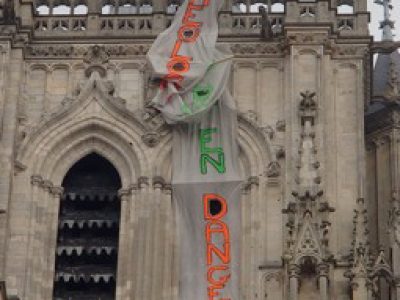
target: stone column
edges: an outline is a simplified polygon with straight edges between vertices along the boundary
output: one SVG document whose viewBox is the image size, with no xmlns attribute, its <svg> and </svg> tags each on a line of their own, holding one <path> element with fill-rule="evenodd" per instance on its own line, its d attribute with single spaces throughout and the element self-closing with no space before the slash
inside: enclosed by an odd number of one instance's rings
<svg viewBox="0 0 400 300">
<path fill-rule="evenodd" d="M 33 277 L 34 272 L 33 268 L 34 268 L 36 258 L 34 250 L 35 248 L 35 231 L 37 216 L 38 202 L 39 194 L 43 180 L 41 176 L 37 175 L 32 175 L 31 178 L 32 191 L 31 198 L 32 196 L 31 203 L 32 201 L 30 219 L 29 235 L 27 265 L 28 265 L 26 277 L 27 286 L 26 284 L 25 294 L 29 295 L 33 294 L 34 288 L 34 275 Z"/>
<path fill-rule="evenodd" d="M 22 26 L 31 27 L 33 26 L 34 9 L 33 1 L 19 1 L 19 8 L 15 11 L 15 15 L 19 18 Z M 10 1 L 13 5 L 15 1 Z"/>
<path fill-rule="evenodd" d="M 400 278 L 396 278 L 395 281 L 394 288 L 395 290 L 393 294 L 394 294 L 394 296 L 393 300 L 400 300 Z"/>
<path fill-rule="evenodd" d="M 325 264 L 320 264 L 318 267 L 319 284 L 320 296 L 320 300 L 328 300 L 328 280 L 329 266 Z"/>
<path fill-rule="evenodd" d="M 53 202 L 53 197 L 51 193 L 53 186 L 52 182 L 48 180 L 44 180 L 42 185 L 43 191 L 43 199 L 41 199 L 40 212 L 40 223 L 38 227 L 39 230 L 37 231 L 39 243 L 39 251 L 37 259 L 40 263 L 37 276 L 39 280 L 39 294 L 38 300 L 46 299 L 44 295 L 45 295 L 49 287 L 46 277 L 49 263 L 49 256 L 52 250 L 49 245 L 49 238 L 51 231 L 52 224 L 51 217 L 51 209 Z"/>
<path fill-rule="evenodd" d="M 143 258 L 144 260 L 143 271 L 142 275 L 144 280 L 142 288 L 143 294 L 143 299 L 151 299 L 151 290 L 155 287 L 151 286 L 155 278 L 152 272 L 152 266 L 154 263 L 154 254 L 156 250 L 154 246 L 155 225 L 154 222 L 157 217 L 154 211 L 154 206 L 156 201 L 156 197 L 155 192 L 150 185 L 148 177 L 144 177 L 139 179 L 139 185 L 142 179 L 142 183 L 145 187 L 146 191 L 145 214 L 144 213 L 145 221 L 145 233 L 146 231 L 144 242 L 145 243 L 144 248 L 145 249 Z"/>
<path fill-rule="evenodd" d="M 130 212 L 128 223 L 129 224 L 128 231 L 128 249 L 126 250 L 128 254 L 130 263 L 127 269 L 127 289 L 126 291 L 127 295 L 127 299 L 134 299 L 135 288 L 134 284 L 136 281 L 136 272 L 137 258 L 135 250 L 135 247 L 137 247 L 137 234 L 136 232 L 137 220 L 138 194 L 138 184 L 132 184 L 129 188 L 131 192 L 128 203 Z"/>
<path fill-rule="evenodd" d="M 101 14 L 102 6 L 102 1 L 89 1 L 87 2 L 88 8 L 88 14 Z"/>
<path fill-rule="evenodd" d="M 153 178 L 153 186 L 154 194 L 152 208 L 152 213 L 151 213 L 154 217 L 154 228 L 153 245 L 152 272 L 152 277 L 153 279 L 151 283 L 152 287 L 151 295 L 150 299 L 158 299 L 162 298 L 162 292 L 163 294 L 162 285 L 163 276 L 162 269 L 162 263 L 165 258 L 163 254 L 165 250 L 162 243 L 164 238 L 165 238 L 163 234 L 165 224 L 162 224 L 162 216 L 163 214 L 161 202 L 162 200 L 162 191 L 165 184 L 165 180 L 161 176 L 157 176 Z"/>
<path fill-rule="evenodd" d="M 8 64 L 10 53 L 10 48 L 9 44 L 5 43 L 0 45 L 0 99 L 0 139 L 1 139 L 3 131 L 3 120 L 4 114 L 5 92 L 5 88 L 7 84 L 7 80 L 8 72 L 9 66 L 8 68 L 9 62 Z"/>
<path fill-rule="evenodd" d="M 300 267 L 296 264 L 291 264 L 289 267 L 289 300 L 297 300 L 298 298 L 298 288 L 299 288 L 298 284 L 298 280 L 300 271 Z"/>
<path fill-rule="evenodd" d="M 87 23 L 87 30 L 92 32 L 96 32 L 99 31 L 100 27 L 100 22 L 99 15 L 101 14 L 102 6 L 102 2 L 104 1 L 87 1 L 88 8 Z"/>
<path fill-rule="evenodd" d="M 351 285 L 352 289 L 352 296 L 353 294 L 352 300 L 364 300 L 369 299 L 369 295 L 367 285 L 367 278 L 362 276 L 355 276 L 357 277 L 353 278 Z"/>
<path fill-rule="evenodd" d="M 10 42 L 3 42 L 3 45 L 8 45 L 10 50 L 7 56 L 7 65 L 6 84 L 3 88 L 4 101 L 3 104 L 3 115 L 2 122 L 4 125 L 2 129 L 0 152 L 0 180 L 1 184 L 0 193 L 0 208 L 9 214 L 11 205 L 18 192 L 11 188 L 16 179 L 14 176 L 15 170 L 15 153 L 17 130 L 18 101 L 21 101 L 21 95 L 22 91 L 21 84 L 23 80 L 23 66 L 24 62 L 23 50 L 16 45 L 11 49 Z M 9 249 L 13 249 L 13 247 L 19 247 L 22 236 L 14 236 L 14 229 L 4 225 L 0 229 L 0 253 L 2 253 L 0 261 L 0 276 L 3 278 L 12 278 L 12 276 L 17 276 L 24 273 L 26 269 L 13 263 L 14 259 L 19 259 L 21 252 L 10 253 Z M 23 290 L 23 283 L 13 280 L 7 282 L 9 290 Z M 7 215 L 8 220 L 10 223 L 9 215 Z"/>
<path fill-rule="evenodd" d="M 63 193 L 64 189 L 58 186 L 50 187 L 50 200 L 48 224 L 49 228 L 48 233 L 48 241 L 47 246 L 49 250 L 47 257 L 48 259 L 47 264 L 47 268 L 45 271 L 45 282 L 46 286 L 44 290 L 44 299 L 52 299 L 54 278 L 55 268 L 55 264 L 57 245 L 58 223 L 61 197 Z"/>
<path fill-rule="evenodd" d="M 49 6 L 49 15 L 52 15 L 53 14 L 54 2 L 53 0 L 49 0 L 48 2 Z"/>
<path fill-rule="evenodd" d="M 232 12 L 232 10 L 233 0 L 224 0 L 224 4 L 222 10 L 228 12 Z"/>
<path fill-rule="evenodd" d="M 167 7 L 167 0 L 156 0 L 154 1 L 153 2 L 153 13 L 158 14 L 165 14 Z"/>
<path fill-rule="evenodd" d="M 129 200 L 131 193 L 131 189 L 120 189 L 118 194 L 121 204 L 120 230 L 119 235 L 118 263 L 117 278 L 117 290 L 116 295 L 117 299 L 129 299 L 127 292 L 127 267 L 129 263 L 130 259 L 128 249 L 129 243 L 129 239 L 128 232 L 129 234 L 130 205 Z"/>
<path fill-rule="evenodd" d="M 153 33 L 157 33 L 156 34 L 161 32 L 165 29 L 166 25 L 166 18 L 167 4 L 167 0 L 155 0 L 157 1 L 153 1 L 153 12 L 152 29 Z"/>
<path fill-rule="evenodd" d="M 144 287 L 146 284 L 146 280 L 148 280 L 148 270 L 146 270 L 147 260 L 146 246 L 148 238 L 149 223 L 147 213 L 148 215 L 148 202 L 152 200 L 149 197 L 149 189 L 148 178 L 144 177 L 140 177 L 138 180 L 138 194 L 137 207 L 135 213 L 137 217 L 135 221 L 135 232 L 137 232 L 135 239 L 135 243 L 133 252 L 135 257 L 134 258 L 135 266 L 134 264 L 135 273 L 134 278 L 134 282 L 135 286 L 133 287 L 134 299 L 146 299 L 145 294 Z"/>
<path fill-rule="evenodd" d="M 43 268 L 44 263 L 45 265 L 45 260 L 43 236 L 44 236 L 43 232 L 45 221 L 45 215 L 48 189 L 51 187 L 51 183 L 47 180 L 43 180 L 38 191 L 37 200 L 37 204 L 35 212 L 35 221 L 34 228 L 32 249 L 31 250 L 33 254 L 32 259 L 32 272 L 31 276 L 32 280 L 32 288 L 27 295 L 33 300 L 39 300 L 43 299 L 42 294 L 42 289 L 44 278 L 42 278 Z"/>
</svg>

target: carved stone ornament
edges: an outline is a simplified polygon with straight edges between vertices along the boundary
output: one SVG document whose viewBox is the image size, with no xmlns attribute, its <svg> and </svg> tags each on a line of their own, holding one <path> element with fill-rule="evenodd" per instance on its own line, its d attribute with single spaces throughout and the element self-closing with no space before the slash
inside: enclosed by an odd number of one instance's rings
<svg viewBox="0 0 400 300">
<path fill-rule="evenodd" d="M 273 162 L 270 162 L 267 168 L 266 172 L 266 176 L 270 178 L 275 178 L 280 176 L 281 172 L 281 167 L 279 163 L 280 162 L 275 161 L 271 161 Z"/>
<path fill-rule="evenodd" d="M 400 201 L 396 195 L 394 195 L 392 201 L 392 207 L 389 213 L 389 230 L 392 235 L 393 240 L 400 248 Z"/>
<path fill-rule="evenodd" d="M 400 41 L 395 41 L 397 42 L 391 41 L 375 41 L 377 42 L 373 42 L 371 46 L 371 53 L 384 53 L 389 54 L 395 51 L 399 48 L 400 48 Z"/>
<path fill-rule="evenodd" d="M 140 176 L 138 179 L 138 188 L 141 189 L 147 186 L 149 186 L 149 178 L 145 176 Z"/>
<path fill-rule="evenodd" d="M 261 15 L 261 38 L 267 41 L 269 41 L 274 38 L 274 33 L 272 29 L 272 27 L 268 13 L 268 12 L 265 7 L 261 5 L 260 7 L 259 5 L 259 11 Z"/>
<path fill-rule="evenodd" d="M 25 54 L 27 58 L 72 58 L 81 59 L 85 57 L 90 58 L 90 48 L 95 46 L 77 45 L 72 45 L 56 44 L 54 45 L 30 45 L 25 48 Z M 284 54 L 285 47 L 283 43 L 228 43 L 228 45 L 235 56 L 245 55 L 247 57 L 253 55 L 280 55 Z M 150 44 L 137 44 L 133 45 L 103 45 L 98 47 L 103 48 L 105 53 L 111 58 L 126 57 L 145 56 L 150 48 Z"/>
<path fill-rule="evenodd" d="M 345 45 L 336 44 L 332 46 L 331 51 L 333 57 L 351 56 L 362 57 L 364 58 L 365 52 L 367 49 L 366 45 L 361 46 Z"/>
<path fill-rule="evenodd" d="M 84 61 L 88 66 L 86 70 L 85 71 L 85 75 L 89 78 L 91 74 L 95 69 L 102 76 L 100 77 L 105 77 L 106 75 L 106 70 L 104 66 L 104 65 L 108 63 L 109 59 L 109 55 L 106 52 L 104 46 L 95 45 L 90 47 L 89 47 L 88 51 L 84 57 Z"/>
<path fill-rule="evenodd" d="M 103 64 L 107 63 L 109 59 L 109 55 L 106 53 L 105 48 L 104 46 L 95 45 L 90 47 L 89 47 L 88 51 L 84 57 L 84 62 L 90 64 Z"/>
<path fill-rule="evenodd" d="M 148 132 L 141 136 L 142 141 L 147 145 L 147 146 L 151 148 L 155 147 L 159 144 L 161 136 L 160 135 L 158 132 Z"/>
<path fill-rule="evenodd" d="M 349 278 L 353 290 L 358 288 L 357 283 L 357 278 L 368 278 L 371 265 L 370 255 L 370 251 L 368 239 L 368 214 L 366 209 L 365 202 L 363 198 L 359 198 L 357 201 L 357 206 L 354 212 L 353 224 L 354 224 L 353 234 L 352 247 L 350 255 L 350 263 L 353 267 L 345 273 L 345 277 Z"/>
<path fill-rule="evenodd" d="M 165 179 L 161 176 L 155 176 L 152 181 L 154 189 L 163 189 L 166 184 L 166 183 Z"/>
<path fill-rule="evenodd" d="M 330 227 L 329 214 L 335 210 L 330 208 L 323 197 L 323 191 L 321 185 L 321 179 L 319 173 L 319 163 L 316 156 L 317 152 L 315 140 L 315 113 L 317 109 L 317 104 L 314 98 L 317 93 L 306 91 L 301 93 L 302 98 L 299 107 L 301 133 L 298 151 L 299 155 L 296 167 L 296 175 L 295 186 L 292 193 L 293 199 L 288 203 L 287 208 L 282 211 L 287 217 L 287 221 L 286 225 L 287 235 L 285 254 L 284 259 L 289 268 L 293 265 L 300 266 L 305 266 L 311 263 L 318 271 L 320 276 L 328 277 L 328 272 L 329 266 L 324 264 L 332 260 L 332 254 L 329 252 L 328 237 Z M 292 276 L 290 270 L 288 276 Z"/>
<path fill-rule="evenodd" d="M 300 103 L 300 111 L 304 112 L 307 111 L 315 111 L 317 106 L 315 99 L 316 94 L 315 92 L 311 92 L 307 90 L 308 91 L 302 92 L 300 94 L 302 98 L 302 99 Z"/>
<path fill-rule="evenodd" d="M 285 120 L 278 120 L 276 123 L 276 131 L 281 132 L 285 132 L 286 128 L 286 124 Z"/>
<path fill-rule="evenodd" d="M 259 177 L 255 176 L 249 176 L 246 181 L 243 183 L 242 188 L 243 193 L 247 193 L 252 190 L 250 189 L 254 186 L 259 186 Z"/>
<path fill-rule="evenodd" d="M 277 43 L 256 43 L 252 44 L 248 43 L 244 43 L 240 44 L 236 43 L 229 46 L 231 50 L 235 56 L 246 55 L 246 56 L 253 55 L 269 54 L 270 55 L 279 55 L 283 54 L 281 45 Z"/>
<path fill-rule="evenodd" d="M 118 197 L 122 200 L 120 201 L 124 201 L 128 200 L 128 198 L 131 194 L 132 193 L 132 189 L 130 188 L 120 188 L 122 189 L 118 190 Z"/>
<path fill-rule="evenodd" d="M 387 86 L 384 93 L 384 96 L 387 100 L 392 101 L 400 101 L 400 77 L 398 73 L 397 73 L 395 69 L 395 65 L 393 61 L 391 61 L 390 66 L 388 73 L 388 81 Z"/>
<path fill-rule="evenodd" d="M 90 60 L 91 54 L 90 53 L 90 49 L 94 45 L 71 45 L 58 44 L 54 45 L 30 45 L 25 48 L 25 54 L 27 58 L 73 58 L 80 59 L 85 58 Z M 100 46 L 104 51 L 110 58 L 116 57 L 127 56 L 142 56 L 146 55 L 150 47 L 150 44 L 136 44 L 134 45 L 104 45 Z"/>
</svg>

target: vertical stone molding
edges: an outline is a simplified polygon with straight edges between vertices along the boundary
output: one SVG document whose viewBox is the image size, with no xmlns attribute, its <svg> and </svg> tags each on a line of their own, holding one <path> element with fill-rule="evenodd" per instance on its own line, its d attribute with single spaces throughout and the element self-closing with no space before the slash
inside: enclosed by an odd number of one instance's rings
<svg viewBox="0 0 400 300">
<path fill-rule="evenodd" d="M 3 133 L 3 125 L 4 127 L 3 121 L 5 109 L 6 95 L 6 90 L 8 78 L 7 78 L 9 67 L 9 54 L 10 56 L 9 48 L 8 44 L 0 44 L 0 140 L 1 140 Z"/>
<path fill-rule="evenodd" d="M 131 213 L 130 208 L 130 201 L 132 193 L 132 189 L 128 188 L 123 188 L 118 191 L 118 196 L 121 203 L 120 227 L 119 238 L 118 256 L 117 277 L 117 288 L 116 295 L 117 299 L 129 299 L 128 292 L 128 283 L 129 279 L 127 275 L 130 266 L 125 262 L 129 260 L 130 251 L 129 253 L 129 241 L 130 217 Z"/>
<path fill-rule="evenodd" d="M 53 295 L 53 288 L 55 265 L 55 250 L 57 247 L 57 238 L 58 224 L 60 205 L 61 198 L 64 192 L 64 188 L 60 186 L 52 186 L 50 189 L 50 201 L 48 211 L 48 217 L 47 221 L 49 224 L 49 228 L 46 246 L 48 248 L 47 253 L 47 266 L 45 269 L 44 282 L 45 282 L 43 299 L 51 299 Z"/>
<path fill-rule="evenodd" d="M 291 264 L 288 269 L 289 277 L 289 300 L 296 300 L 298 299 L 299 281 L 300 271 L 300 267 L 296 264 Z"/>
<path fill-rule="evenodd" d="M 54 186 L 52 182 L 48 180 L 43 180 L 41 176 L 37 175 L 31 176 L 32 192 L 32 205 L 31 224 L 29 240 L 29 246 L 28 253 L 32 254 L 28 259 L 29 266 L 27 273 L 30 275 L 27 278 L 26 295 L 30 295 L 31 299 L 36 300 L 47 298 L 52 295 L 53 270 L 51 266 L 54 264 L 54 252 L 55 246 L 50 248 L 50 244 L 55 241 L 57 233 L 58 207 L 62 188 Z M 50 276 L 52 280 L 48 280 Z"/>
<path fill-rule="evenodd" d="M 319 295 L 322 300 L 327 300 L 329 293 L 328 287 L 329 277 L 329 263 L 331 260 L 331 254 L 328 247 L 328 236 L 330 224 L 329 219 L 329 214 L 335 210 L 324 200 L 320 174 L 319 175 L 320 163 L 317 156 L 318 152 L 316 141 L 316 120 L 318 110 L 315 92 L 307 91 L 300 93 L 301 99 L 299 106 L 299 115 L 301 131 L 298 152 L 298 161 L 296 166 L 297 170 L 295 177 L 295 187 L 292 193 L 293 199 L 283 211 L 287 216 L 288 221 L 286 226 L 288 235 L 284 258 L 286 263 L 289 267 L 289 282 L 301 289 L 300 282 L 295 283 L 294 276 L 292 269 L 293 264 L 297 266 L 299 270 L 303 270 L 318 280 L 319 284 L 319 290 L 308 291 L 314 295 Z M 290 291 L 291 299 L 298 299 L 299 291 L 294 292 L 294 286 Z"/>
<path fill-rule="evenodd" d="M 368 299 L 371 289 L 369 279 L 371 263 L 370 258 L 370 251 L 368 237 L 368 217 L 364 199 L 360 197 L 357 201 L 357 207 L 354 211 L 354 217 L 353 224 L 354 222 L 353 238 L 351 256 L 351 261 L 352 268 L 344 275 L 350 279 L 350 284 L 352 291 L 352 296 L 354 300 Z"/>
<path fill-rule="evenodd" d="M 329 265 L 325 263 L 323 263 L 318 265 L 317 270 L 319 286 L 320 296 L 320 300 L 328 300 L 329 298 L 328 283 L 329 285 Z"/>
</svg>

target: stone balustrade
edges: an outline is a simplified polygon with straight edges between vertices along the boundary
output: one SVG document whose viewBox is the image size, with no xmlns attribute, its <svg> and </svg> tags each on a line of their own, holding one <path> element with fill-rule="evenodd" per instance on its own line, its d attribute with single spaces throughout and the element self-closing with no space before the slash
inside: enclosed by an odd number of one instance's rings
<svg viewBox="0 0 400 300">
<path fill-rule="evenodd" d="M 152 38 L 170 26 L 178 6 L 181 0 L 149 1 L 136 1 L 125 0 L 90 2 L 86 5 L 84 0 L 72 1 L 56 5 L 52 2 L 48 4 L 44 1 L 34 3 L 34 12 L 33 18 L 35 37 L 49 37 L 57 35 L 58 37 L 81 36 L 109 36 L 113 35 L 145 38 Z M 366 30 L 357 24 L 364 22 L 358 18 L 365 18 L 365 12 L 355 11 L 353 8 L 345 13 L 340 13 L 339 8 L 323 6 L 320 2 L 303 4 L 289 3 L 285 4 L 280 0 L 261 0 L 256 2 L 248 0 L 227 0 L 219 16 L 220 36 L 230 36 L 239 35 L 256 36 L 260 34 L 262 23 L 259 7 L 264 6 L 269 13 L 269 17 L 273 32 L 277 34 L 281 33 L 285 24 L 317 22 L 331 22 L 335 31 L 347 35 L 357 35 Z"/>
<path fill-rule="evenodd" d="M 117 15 L 99 15 L 95 16 L 85 15 L 60 15 L 36 16 L 34 20 L 35 35 L 41 37 L 54 36 L 54 35 L 67 37 L 71 35 L 76 36 L 86 36 L 88 35 L 105 36 L 118 34 L 118 36 L 135 36 L 139 37 L 148 36 L 154 36 L 168 27 L 171 23 L 174 16 L 170 14 L 146 14 L 124 15 L 115 14 Z M 236 13 L 234 14 L 224 14 L 220 19 L 221 35 L 234 35 L 238 34 L 255 35 L 260 35 L 261 26 L 261 15 L 257 13 Z M 284 22 L 284 14 L 282 13 L 269 15 L 274 33 L 281 33 Z"/>
</svg>

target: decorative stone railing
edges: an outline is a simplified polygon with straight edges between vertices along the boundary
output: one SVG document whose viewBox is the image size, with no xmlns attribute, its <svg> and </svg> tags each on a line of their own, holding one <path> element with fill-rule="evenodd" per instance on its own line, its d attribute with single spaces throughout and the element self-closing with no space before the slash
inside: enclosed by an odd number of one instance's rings
<svg viewBox="0 0 400 300">
<path fill-rule="evenodd" d="M 170 25 L 174 17 L 172 14 L 160 14 L 156 15 L 150 14 L 139 14 L 137 15 L 99 15 L 89 16 L 85 15 L 79 16 L 65 15 L 39 16 L 35 17 L 34 27 L 36 36 L 40 37 L 44 37 L 57 35 L 58 37 L 63 36 L 107 36 L 111 35 L 144 37 L 155 36 Z M 221 35 L 235 35 L 239 34 L 254 35 L 259 35 L 262 27 L 261 20 L 261 15 L 257 13 L 234 13 L 230 14 L 224 14 L 220 16 Z M 269 16 L 273 31 L 277 33 L 281 32 L 284 21 L 284 13 L 276 13 Z"/>
<path fill-rule="evenodd" d="M 132 16 L 116 15 L 112 16 L 109 15 L 105 16 L 101 16 L 99 24 L 100 26 L 98 29 L 99 33 L 126 33 L 130 35 L 148 35 L 152 33 L 153 23 L 153 19 L 152 15 L 135 15 L 133 18 Z"/>
<path fill-rule="evenodd" d="M 232 14 L 232 23 L 231 27 L 232 33 L 240 33 L 255 34 L 259 34 L 262 27 L 261 20 L 261 16 L 257 14 Z M 284 14 L 279 15 L 275 14 L 270 16 L 270 21 L 274 32 L 277 33 L 281 32 L 284 19 Z"/>
<path fill-rule="evenodd" d="M 347 15 L 349 16 L 341 16 L 337 18 L 336 28 L 335 29 L 342 32 L 349 31 L 353 31 L 355 30 L 357 25 L 356 22 L 356 17 L 351 15 Z"/>
<path fill-rule="evenodd" d="M 136 14 L 134 15 L 83 15 L 79 16 L 69 15 L 61 15 L 35 16 L 34 23 L 35 35 L 39 37 L 56 36 L 94 36 L 99 37 L 112 35 L 136 37 L 153 37 L 168 27 L 175 16 L 171 14 Z M 228 13 L 224 12 L 219 16 L 220 32 L 220 36 L 240 35 L 247 35 L 254 36 L 260 34 L 262 26 L 262 19 L 260 13 Z M 344 35 L 355 34 L 360 30 L 356 15 L 343 15 L 335 17 L 334 30 Z M 285 23 L 285 13 L 271 13 L 269 17 L 272 27 L 273 33 L 280 33 Z M 310 7 L 305 13 L 304 18 L 308 17 L 314 20 L 318 15 L 310 15 Z M 300 20 L 302 22 L 303 15 Z"/>
<path fill-rule="evenodd" d="M 51 32 L 55 33 L 66 32 L 76 32 L 83 31 L 87 30 L 87 16 L 48 16 L 44 17 L 35 17 L 35 32 Z"/>
</svg>

